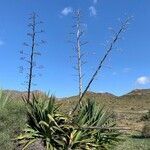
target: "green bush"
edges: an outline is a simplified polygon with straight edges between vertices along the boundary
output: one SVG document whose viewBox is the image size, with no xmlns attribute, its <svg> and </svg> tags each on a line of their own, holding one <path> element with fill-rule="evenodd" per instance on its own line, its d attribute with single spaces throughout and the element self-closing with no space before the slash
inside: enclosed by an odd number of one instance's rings
<svg viewBox="0 0 150 150">
<path fill-rule="evenodd" d="M 52 95 L 49 99 L 46 95 L 44 99 L 39 97 L 33 96 L 33 100 L 27 104 L 28 111 L 27 116 L 27 127 L 21 135 L 17 139 L 19 143 L 23 145 L 24 149 L 25 149 L 33 143 L 37 141 L 42 141 L 44 147 L 48 150 L 77 150 L 102 149 L 106 150 L 111 145 L 119 141 L 119 134 L 116 130 L 102 129 L 98 129 L 95 127 L 113 127 L 115 124 L 109 121 L 110 119 L 110 114 L 102 108 L 98 107 L 95 102 L 89 100 L 83 104 L 83 107 L 73 116 L 66 116 L 61 113 L 57 113 L 61 111 L 59 111 L 59 107 L 57 107 L 55 103 L 55 99 Z"/>
<path fill-rule="evenodd" d="M 22 103 L 16 100 L 10 100 L 10 97 L 3 93 L 5 92 L 1 91 L 0 92 L 0 149 L 3 150 L 10 150 L 15 148 L 15 146 L 13 140 L 14 139 L 16 138 L 16 134 L 21 131 L 24 127 L 26 115 L 25 117 L 25 108 L 22 104 Z"/>
<path fill-rule="evenodd" d="M 150 109 L 148 112 L 141 117 L 141 121 L 150 121 Z"/>
<path fill-rule="evenodd" d="M 148 122 L 145 122 L 145 124 L 142 130 L 142 137 L 149 138 L 150 138 L 150 121 L 146 121 Z"/>
</svg>

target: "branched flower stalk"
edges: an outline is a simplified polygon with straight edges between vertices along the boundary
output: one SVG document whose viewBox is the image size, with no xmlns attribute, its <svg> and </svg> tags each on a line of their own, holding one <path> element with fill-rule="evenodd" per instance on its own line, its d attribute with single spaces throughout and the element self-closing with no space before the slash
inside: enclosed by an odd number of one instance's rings
<svg viewBox="0 0 150 150">
<path fill-rule="evenodd" d="M 75 30 L 70 34 L 74 36 L 73 41 L 69 41 L 72 43 L 76 53 L 74 57 L 75 57 L 77 61 L 76 62 L 76 66 L 75 64 L 74 68 L 77 72 L 78 82 L 79 99 L 80 98 L 82 97 L 83 89 L 83 75 L 84 77 L 83 70 L 83 65 L 85 64 L 85 60 L 84 62 L 83 58 L 85 54 L 82 49 L 83 46 L 87 44 L 87 42 L 84 42 L 82 38 L 83 38 L 85 31 L 83 29 L 83 23 L 81 21 L 81 12 L 82 11 L 79 10 L 75 11 L 74 15 L 75 23 L 73 26 L 73 30 Z"/>
<path fill-rule="evenodd" d="M 38 16 L 37 14 L 33 12 L 31 15 L 30 19 L 29 17 L 30 23 L 29 22 L 28 26 L 31 30 L 31 32 L 26 34 L 31 38 L 31 44 L 25 43 L 24 42 L 24 46 L 29 47 L 29 52 L 20 51 L 21 55 L 24 55 L 21 58 L 21 60 L 25 61 L 27 63 L 27 67 L 26 68 L 20 67 L 20 68 L 22 72 L 25 68 L 27 70 L 26 75 L 27 73 L 26 79 L 27 77 L 27 81 L 25 82 L 27 85 L 27 101 L 30 101 L 31 97 L 31 90 L 33 83 L 33 79 L 35 76 L 34 69 L 37 68 L 35 69 L 40 69 L 43 67 L 41 66 L 37 66 L 35 58 L 35 56 L 40 56 L 41 54 L 38 50 L 37 52 L 37 47 L 46 42 L 42 40 L 39 42 L 37 42 L 37 35 L 45 31 L 41 30 L 38 30 L 38 26 L 43 22 L 39 21 L 39 23 L 37 20 Z"/>
<path fill-rule="evenodd" d="M 131 17 L 129 17 L 123 22 L 121 22 L 121 25 L 119 29 L 114 34 L 111 41 L 109 43 L 108 47 L 107 47 L 105 55 L 101 58 L 103 59 L 100 59 L 100 61 L 96 70 L 93 74 L 86 87 L 82 94 L 82 96 L 80 97 L 78 102 L 75 107 L 71 113 L 71 114 L 75 112 L 79 105 L 80 105 L 83 98 L 88 90 L 92 83 L 95 79 L 98 74 L 102 68 L 103 65 L 109 55 L 118 41 L 121 37 L 121 34 L 125 32 L 131 19 Z"/>
</svg>

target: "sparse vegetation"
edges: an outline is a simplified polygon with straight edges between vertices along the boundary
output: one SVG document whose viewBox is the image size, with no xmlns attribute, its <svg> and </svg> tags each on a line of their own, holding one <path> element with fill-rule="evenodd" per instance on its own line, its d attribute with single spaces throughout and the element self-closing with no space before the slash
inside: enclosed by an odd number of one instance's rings
<svg viewBox="0 0 150 150">
<path fill-rule="evenodd" d="M 150 121 L 146 121 L 142 130 L 142 137 L 149 138 L 150 138 Z"/>
<path fill-rule="evenodd" d="M 144 114 L 141 118 L 141 121 L 150 121 L 150 109 L 148 112 Z"/>
<path fill-rule="evenodd" d="M 135 138 L 127 137 L 126 138 L 123 143 L 122 141 L 120 144 L 117 144 L 119 145 L 112 150 L 149 150 L 150 146 L 150 139 Z"/>
<path fill-rule="evenodd" d="M 16 137 L 17 134 L 24 128 L 26 119 L 26 111 L 24 106 L 22 102 L 21 101 L 13 100 L 14 101 L 9 101 L 9 103 L 6 103 L 5 107 L 2 109 L 0 109 L 0 149 L 3 150 L 11 150 L 15 148 L 15 142 L 13 141 Z M 3 99 L 0 99 L 0 101 L 3 101 Z"/>
</svg>

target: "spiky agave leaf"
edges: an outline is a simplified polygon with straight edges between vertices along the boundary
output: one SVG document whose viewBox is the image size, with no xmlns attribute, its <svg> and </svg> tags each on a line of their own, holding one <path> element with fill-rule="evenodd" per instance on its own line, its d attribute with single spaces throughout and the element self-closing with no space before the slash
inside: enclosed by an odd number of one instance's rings
<svg viewBox="0 0 150 150">
<path fill-rule="evenodd" d="M 24 133 L 24 134 L 17 138 L 22 143 L 23 143 L 25 148 L 40 138 L 44 144 L 45 148 L 48 150 L 94 150 L 107 149 L 113 142 L 117 141 L 118 133 L 114 130 L 108 130 L 101 129 L 99 130 L 94 127 L 112 127 L 113 123 L 111 123 L 110 118 L 110 113 L 102 107 L 102 108 L 98 107 L 94 101 L 88 100 L 78 112 L 73 118 L 59 114 L 55 105 L 55 98 L 51 96 L 48 100 L 41 101 L 37 98 L 33 96 L 33 102 L 30 102 L 28 109 L 28 127 Z M 87 127 L 93 127 L 88 129 Z"/>
<path fill-rule="evenodd" d="M 21 143 L 25 143 L 24 148 L 26 148 L 32 143 L 39 139 L 40 139 L 43 141 L 44 145 L 47 149 L 48 150 L 54 149 L 58 149 L 58 150 L 63 148 L 66 141 L 65 138 L 66 135 L 64 131 L 63 132 L 64 128 L 63 124 L 65 124 L 66 118 L 61 115 L 57 113 L 57 108 L 55 105 L 55 99 L 52 95 L 49 99 L 48 97 L 43 100 L 40 99 L 40 98 L 33 95 L 33 97 L 32 101 L 28 103 L 27 108 L 28 108 L 27 119 L 27 128 L 23 134 L 17 138 L 20 142 Z"/>
<path fill-rule="evenodd" d="M 7 103 L 9 102 L 10 98 L 10 94 L 9 93 L 7 94 L 6 95 L 2 89 L 0 89 L 0 109 L 4 109 Z"/>
<path fill-rule="evenodd" d="M 88 135 L 87 139 L 91 140 L 90 144 L 94 144 L 94 148 L 97 149 L 108 149 L 109 146 L 120 140 L 120 138 L 118 138 L 120 134 L 119 132 L 115 130 L 103 129 L 98 129 L 99 126 L 99 128 L 108 127 L 106 128 L 112 127 L 115 125 L 113 121 L 112 123 L 111 116 L 112 115 L 107 109 L 106 111 L 105 107 L 100 107 L 96 105 L 96 102 L 89 99 L 83 104 L 83 105 L 81 109 L 78 112 L 74 120 L 75 124 L 82 129 L 79 131 L 81 131 L 83 135 L 85 132 L 89 134 Z M 89 128 L 87 127 L 91 127 L 91 129 Z"/>
</svg>

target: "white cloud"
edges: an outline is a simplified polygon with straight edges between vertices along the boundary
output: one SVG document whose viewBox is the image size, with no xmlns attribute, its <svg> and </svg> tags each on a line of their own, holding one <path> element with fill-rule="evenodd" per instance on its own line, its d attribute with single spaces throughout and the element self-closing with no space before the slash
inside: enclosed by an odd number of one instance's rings
<svg viewBox="0 0 150 150">
<path fill-rule="evenodd" d="M 61 12 L 62 15 L 67 16 L 68 14 L 73 12 L 73 11 L 72 7 L 65 7 Z"/>
<path fill-rule="evenodd" d="M 96 4 L 97 4 L 98 0 L 93 0 L 93 3 Z"/>
<path fill-rule="evenodd" d="M 89 9 L 91 17 L 92 16 L 96 16 L 97 14 L 96 8 L 94 6 L 90 6 Z"/>
<path fill-rule="evenodd" d="M 150 77 L 144 76 L 142 76 L 136 79 L 138 80 L 136 82 L 139 84 L 144 85 L 150 83 Z"/>
<path fill-rule="evenodd" d="M 0 46 L 4 45 L 4 41 L 0 40 Z"/>
</svg>

